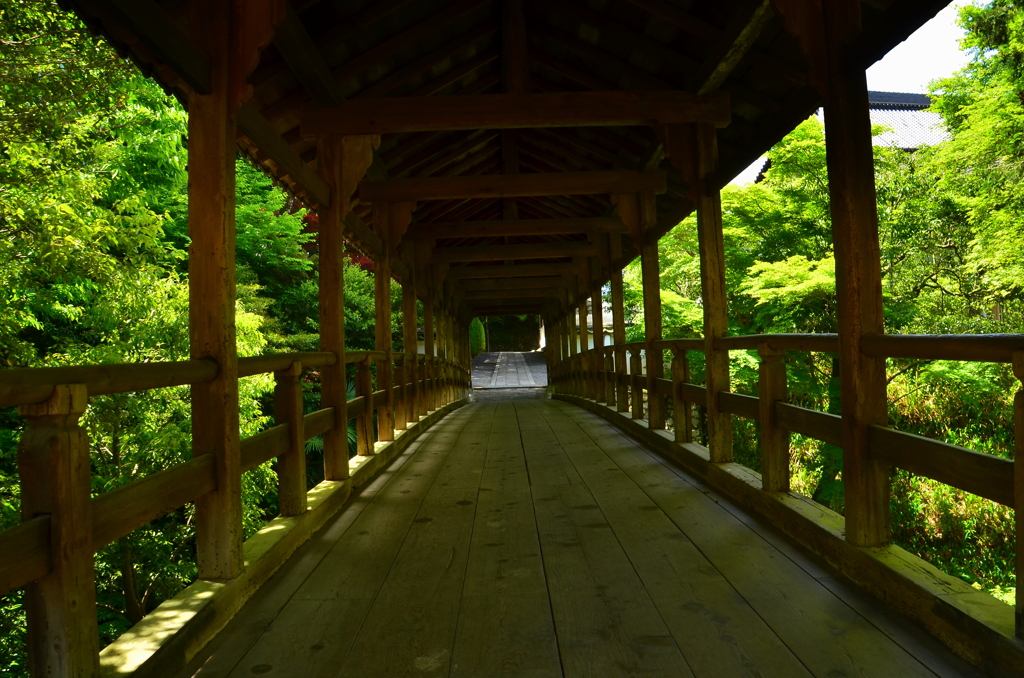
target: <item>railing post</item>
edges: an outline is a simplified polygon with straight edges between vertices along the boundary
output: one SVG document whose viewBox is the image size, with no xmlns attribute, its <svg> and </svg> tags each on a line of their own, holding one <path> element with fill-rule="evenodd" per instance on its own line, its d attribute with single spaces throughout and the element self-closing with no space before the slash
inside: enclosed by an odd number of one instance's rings
<svg viewBox="0 0 1024 678">
<path fill-rule="evenodd" d="M 632 399 L 632 404 L 631 419 L 643 419 L 643 388 L 641 384 L 642 363 L 639 351 L 639 349 L 630 348 L 630 387 Z"/>
<path fill-rule="evenodd" d="M 361 456 L 368 456 L 374 454 L 373 425 L 373 389 L 370 368 L 371 359 L 367 357 L 358 363 L 356 373 L 356 395 L 364 397 L 365 411 L 356 419 L 357 445 L 357 454 Z"/>
<path fill-rule="evenodd" d="M 428 387 L 427 356 L 423 354 L 419 354 L 416 359 L 418 386 L 418 395 L 417 399 L 418 409 L 418 413 L 421 417 L 428 415 L 430 393 Z"/>
<path fill-rule="evenodd" d="M 607 406 L 612 407 L 616 406 L 616 383 L 615 378 L 616 376 L 614 364 L 614 355 L 611 347 L 604 348 L 604 355 L 603 359 L 604 365 L 604 375 L 605 401 Z"/>
<path fill-rule="evenodd" d="M 692 404 L 684 398 L 683 385 L 690 382 L 690 370 L 686 350 L 682 348 L 673 348 L 672 372 L 673 392 L 673 412 L 675 435 L 675 441 L 679 443 L 693 443 L 692 424 Z"/>
<path fill-rule="evenodd" d="M 790 488 L 789 450 L 790 438 L 789 432 L 778 425 L 776 410 L 776 402 L 786 402 L 788 396 L 785 357 L 785 351 L 773 349 L 765 343 L 757 348 L 761 360 L 759 368 L 759 410 L 762 486 L 766 492 L 787 492 Z"/>
<path fill-rule="evenodd" d="M 627 377 L 629 372 L 627 360 L 627 349 L 619 345 L 615 346 L 615 354 L 616 388 L 617 390 L 616 401 L 617 411 L 623 413 L 630 411 L 629 388 L 627 381 Z"/>
<path fill-rule="evenodd" d="M 293 516 L 302 515 L 307 511 L 306 472 L 303 395 L 299 379 L 302 372 L 301 363 L 296 361 L 287 369 L 274 373 L 276 382 L 274 395 L 275 415 L 276 424 L 288 424 L 288 439 L 287 450 L 277 458 L 276 470 L 279 483 L 279 506 L 281 516 Z"/>
<path fill-rule="evenodd" d="M 57 386 L 48 402 L 19 407 L 19 414 L 26 419 L 27 427 L 17 448 L 21 491 L 21 514 L 23 522 L 48 513 L 50 517 L 50 540 L 51 570 L 47 575 L 26 587 L 24 604 L 27 612 L 29 669 L 32 676 L 99 676 L 94 558 L 89 446 L 86 432 L 77 424 L 87 405 L 87 392 L 84 384 Z"/>
<path fill-rule="evenodd" d="M 411 410 L 406 385 L 408 380 L 406 379 L 407 363 L 405 354 L 394 354 L 395 367 L 394 376 L 394 424 L 395 430 L 406 430 L 408 422 L 411 418 Z"/>
<path fill-rule="evenodd" d="M 1014 399 L 1015 445 L 1014 468 L 1016 551 L 1016 582 L 1024 581 L 1024 388 L 1017 390 Z M 1015 607 L 1015 624 L 1017 639 L 1024 639 L 1024 587 L 1018 585 L 1016 590 Z M 1013 372 L 1018 381 L 1024 382 L 1024 352 L 1015 352 L 1013 356 Z"/>
</svg>

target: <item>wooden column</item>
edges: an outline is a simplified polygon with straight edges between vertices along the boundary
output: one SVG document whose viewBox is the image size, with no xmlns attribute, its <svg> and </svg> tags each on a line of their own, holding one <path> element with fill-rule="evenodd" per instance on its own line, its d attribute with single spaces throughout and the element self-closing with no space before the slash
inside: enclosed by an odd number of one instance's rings
<svg viewBox="0 0 1024 678">
<path fill-rule="evenodd" d="M 728 308 L 725 281 L 725 260 L 720 191 L 711 182 L 718 165 L 716 131 L 713 125 L 698 124 L 690 126 L 671 126 L 663 130 L 666 150 L 674 165 L 687 178 L 697 213 L 701 276 L 701 297 L 703 302 L 708 426 L 708 445 L 711 461 L 715 463 L 731 462 L 733 457 L 731 416 L 720 409 L 719 393 L 731 390 L 730 384 L 728 351 L 716 349 L 716 339 L 727 335 Z"/>
<path fill-rule="evenodd" d="M 212 88 L 211 95 L 190 94 L 188 105 L 189 235 L 189 306 L 190 358 L 216 360 L 219 374 L 213 381 L 191 387 L 193 456 L 212 454 L 215 460 L 216 490 L 201 496 L 195 504 L 196 544 L 199 578 L 226 580 L 238 576 L 243 568 L 240 448 L 239 443 L 238 381 L 235 315 L 235 182 L 237 86 L 234 69 L 232 7 L 226 0 L 213 0 L 208 3 L 191 2 L 190 28 L 194 42 L 209 58 Z"/>
<path fill-rule="evenodd" d="M 391 266 L 392 244 L 390 219 L 391 211 L 389 203 L 381 202 L 373 205 L 374 226 L 383 243 L 383 251 L 374 265 L 375 299 L 375 330 L 376 350 L 385 353 L 385 359 L 377 364 L 377 388 L 386 392 L 386 403 L 377 410 L 377 437 L 380 442 L 394 440 L 393 344 L 392 333 L 391 289 Z"/>
<path fill-rule="evenodd" d="M 321 408 L 334 408 L 334 425 L 323 436 L 324 475 L 326 480 L 342 480 L 348 477 L 349 465 L 346 364 L 345 359 L 344 284 L 343 262 L 344 256 L 343 222 L 351 210 L 351 196 L 371 163 L 373 151 L 379 144 L 379 136 L 340 137 L 321 137 L 318 146 L 317 166 L 319 174 L 331 189 L 332 203 L 319 211 L 318 241 L 319 257 L 319 350 L 337 355 L 336 363 L 321 368 Z"/>
<path fill-rule="evenodd" d="M 768 492 L 787 492 L 790 488 L 789 455 L 790 434 L 777 423 L 775 403 L 787 401 L 787 392 L 785 352 L 772 349 L 766 344 L 762 344 L 758 350 L 761 361 L 759 368 L 759 412 L 762 488 Z"/>
<path fill-rule="evenodd" d="M 83 384 L 57 386 L 48 402 L 19 407 L 19 414 L 26 419 L 27 427 L 18 446 L 18 465 L 21 488 L 21 517 L 24 522 L 45 514 L 49 516 L 50 573 L 26 587 L 24 602 L 28 625 L 29 670 L 31 675 L 44 677 L 99 676 L 94 559 L 92 541 L 93 519 L 91 492 L 89 443 L 86 433 L 77 423 L 87 406 L 87 391 Z"/>
<path fill-rule="evenodd" d="M 666 411 L 664 398 L 655 391 L 656 380 L 664 377 L 664 359 L 662 350 L 653 348 L 653 342 L 661 340 L 663 335 L 660 289 L 660 272 L 658 242 L 651 234 L 657 223 L 657 212 L 656 197 L 654 191 L 644 191 L 638 195 L 640 220 L 642 232 L 641 259 L 644 311 L 645 338 L 647 362 L 646 373 L 647 377 L 646 384 L 648 404 L 648 420 L 650 429 L 665 429 Z"/>
<path fill-rule="evenodd" d="M 276 424 L 284 424 L 288 426 L 287 451 L 277 458 L 276 470 L 279 486 L 279 511 L 281 516 L 294 516 L 303 515 L 307 509 L 307 481 L 305 447 L 303 396 L 300 381 L 302 367 L 300 362 L 294 362 L 289 368 L 275 373 L 275 386 L 274 399 Z"/>
<path fill-rule="evenodd" d="M 847 46 L 852 44 L 860 29 L 859 3 L 854 0 L 837 0 L 822 4 L 825 14 L 828 79 L 825 113 L 826 148 L 836 272 L 843 437 L 843 476 L 847 540 L 859 546 L 877 546 L 889 542 L 890 483 L 888 466 L 869 457 L 868 427 L 888 423 L 885 358 L 869 358 L 860 351 L 860 339 L 866 334 L 883 332 L 883 305 L 872 140 L 865 72 L 845 66 Z"/>
<path fill-rule="evenodd" d="M 620 261 L 622 256 L 621 235 L 616 232 L 608 233 L 609 243 L 611 300 L 613 324 L 614 367 L 617 375 L 626 373 L 626 351 L 623 347 L 626 342 L 623 296 L 623 281 Z M 618 412 L 629 412 L 629 405 L 626 385 L 620 383 L 616 375 L 616 389 L 615 401 Z"/>
</svg>

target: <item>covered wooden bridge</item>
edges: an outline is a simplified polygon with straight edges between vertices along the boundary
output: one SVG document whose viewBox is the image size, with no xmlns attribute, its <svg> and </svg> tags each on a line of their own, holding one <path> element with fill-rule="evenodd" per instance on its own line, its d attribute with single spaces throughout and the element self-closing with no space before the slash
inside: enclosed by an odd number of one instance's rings
<svg viewBox="0 0 1024 678">
<path fill-rule="evenodd" d="M 1024 466 L 886 428 L 886 357 L 1010 362 L 1024 379 L 1024 337 L 885 336 L 865 69 L 943 7 L 935 0 L 604 0 L 374 0 L 342 2 L 323 0 L 62 0 L 189 106 L 190 362 L 0 371 L 0 405 L 19 406 L 27 425 L 19 453 L 23 524 L 0 533 L 0 592 L 25 587 L 33 676 L 156 675 L 774 676 L 1021 675 L 1024 671 L 1024 592 L 1014 610 L 889 544 L 889 474 L 897 466 L 1019 509 L 1024 506 Z M 719 188 L 822 104 L 825 109 L 839 308 L 839 335 L 728 337 Z M 319 214 L 320 352 L 239 359 L 235 345 L 234 162 L 239 148 Z M 76 423 L 92 395 L 191 384 L 194 458 L 110 493 L 90 496 L 88 440 Z M 189 502 L 195 504 L 199 579 L 100 652 L 95 609 L 93 552 Z M 468 402 L 468 323 L 486 314 L 539 314 L 544 321 L 552 399 Z M 695 210 L 700 238 L 704 336 L 663 342 L 658 285 L 658 238 Z M 788 436 L 792 431 L 842 446 L 845 518 L 789 491 Z M 841 417 L 787 404 L 785 355 L 792 350 L 837 353 L 843 382 Z M 345 351 L 342 260 L 346 247 L 372 258 L 377 284 L 377 351 Z M 240 474 L 276 457 L 282 515 L 242 542 Z M 238 378 L 262 372 L 276 375 L 276 426 L 239 441 Z M 643 267 L 645 344 L 625 343 L 621 268 L 639 256 Z M 728 351 L 755 348 L 761 355 L 760 397 L 730 394 Z M 759 421 L 763 474 L 732 462 L 731 417 Z M 587 347 L 588 308 L 600 309 L 603 286 L 611 288 L 614 346 Z M 324 482 L 307 490 L 303 441 L 324 434 Z M 303 413 L 298 378 L 313 367 L 323 379 L 319 409 Z M 403 352 L 391 345 L 390 279 L 402 283 Z M 690 383 L 689 353 L 706 357 L 706 382 Z M 1017 573 L 1024 573 L 1024 512 L 1017 510 Z M 1024 394 L 1017 394 L 1017 449 L 1024 447 Z M 350 459 L 345 430 L 356 421 L 359 453 Z M 706 420 L 706 438 L 692 432 L 694 406 Z M 600 340 L 601 313 L 589 322 Z M 345 401 L 350 377 L 358 395 Z"/>
</svg>

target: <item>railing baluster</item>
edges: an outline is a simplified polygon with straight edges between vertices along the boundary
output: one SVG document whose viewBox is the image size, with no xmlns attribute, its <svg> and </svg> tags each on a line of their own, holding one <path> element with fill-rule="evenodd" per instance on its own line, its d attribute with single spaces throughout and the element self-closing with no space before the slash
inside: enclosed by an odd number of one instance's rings
<svg viewBox="0 0 1024 678">
<path fill-rule="evenodd" d="M 408 423 L 412 418 L 410 395 L 407 391 L 407 376 L 408 362 L 405 354 L 395 354 L 394 387 L 394 424 L 395 430 L 406 430 Z"/>
<path fill-rule="evenodd" d="M 642 419 L 644 414 L 643 407 L 643 389 L 640 376 L 642 372 L 642 363 L 639 349 L 630 348 L 630 387 L 632 399 L 632 406 L 631 415 L 632 419 Z"/>
<path fill-rule="evenodd" d="M 289 368 L 274 373 L 276 382 L 274 396 L 275 418 L 276 423 L 289 425 L 287 450 L 277 458 L 276 470 L 279 484 L 279 506 L 281 516 L 292 516 L 303 515 L 307 509 L 306 467 L 303 396 L 299 379 L 302 372 L 301 362 L 293 362 Z"/>
<path fill-rule="evenodd" d="M 84 384 L 58 385 L 47 402 L 19 407 L 19 413 L 28 423 L 18 448 L 18 461 L 21 487 L 21 513 L 23 522 L 48 513 L 50 517 L 51 570 L 47 575 L 27 586 L 25 592 L 28 632 L 29 669 L 32 676 L 99 676 L 94 557 L 92 546 L 93 515 L 91 493 L 89 445 L 87 434 L 77 423 L 87 406 L 87 390 Z"/>
<path fill-rule="evenodd" d="M 692 404 L 684 399 L 682 384 L 690 382 L 689 362 L 684 348 L 673 348 L 672 372 L 673 390 L 673 413 L 675 433 L 675 441 L 681 443 L 693 443 L 692 426 Z"/>
<path fill-rule="evenodd" d="M 615 356 L 613 351 L 609 347 L 604 349 L 604 403 L 610 408 L 615 407 Z"/>
<path fill-rule="evenodd" d="M 784 402 L 788 399 L 785 357 L 785 351 L 770 348 L 766 342 L 757 349 L 761 359 L 759 370 L 759 409 L 762 486 L 766 492 L 787 492 L 790 488 L 789 453 L 790 433 L 778 425 L 775 402 Z"/>
<path fill-rule="evenodd" d="M 371 358 L 368 356 L 357 364 L 356 381 L 356 395 L 364 398 L 364 412 L 356 419 L 357 443 L 357 455 L 366 456 L 372 455 L 374 450 L 373 429 L 373 391 L 370 367 Z"/>
</svg>

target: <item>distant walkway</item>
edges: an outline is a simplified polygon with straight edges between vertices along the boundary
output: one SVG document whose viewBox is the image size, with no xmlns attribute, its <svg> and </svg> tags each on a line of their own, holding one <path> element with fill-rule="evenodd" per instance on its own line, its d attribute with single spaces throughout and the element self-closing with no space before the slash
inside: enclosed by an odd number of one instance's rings
<svg viewBox="0 0 1024 678">
<path fill-rule="evenodd" d="M 472 377 L 474 389 L 534 388 L 547 386 L 546 363 L 544 353 L 493 352 L 479 354 L 474 360 Z"/>
</svg>

